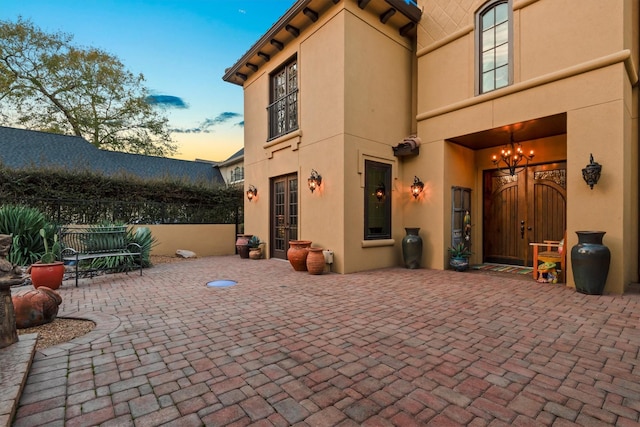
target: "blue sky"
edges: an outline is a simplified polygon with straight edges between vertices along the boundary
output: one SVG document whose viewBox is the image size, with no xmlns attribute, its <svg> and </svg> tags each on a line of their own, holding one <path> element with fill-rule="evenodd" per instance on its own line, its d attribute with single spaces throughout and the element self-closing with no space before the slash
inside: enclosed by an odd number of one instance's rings
<svg viewBox="0 0 640 427">
<path fill-rule="evenodd" d="M 46 32 L 64 32 L 73 35 L 75 44 L 100 48 L 118 57 L 130 72 L 143 74 L 152 93 L 170 97 L 158 99 L 168 105 L 183 102 L 187 108 L 166 108 L 171 128 L 176 130 L 172 135 L 179 146 L 178 158 L 189 159 L 224 160 L 241 148 L 243 143 L 243 95 L 242 88 L 223 81 L 224 69 L 233 65 L 293 4 L 295 0 L 0 0 L 0 20 L 14 21 L 19 16 L 29 20 Z"/>
</svg>

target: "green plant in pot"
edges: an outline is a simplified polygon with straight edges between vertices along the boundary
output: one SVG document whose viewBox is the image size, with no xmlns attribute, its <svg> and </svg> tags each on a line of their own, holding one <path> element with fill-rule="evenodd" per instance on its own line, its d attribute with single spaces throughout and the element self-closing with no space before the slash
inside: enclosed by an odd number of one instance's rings
<svg viewBox="0 0 640 427">
<path fill-rule="evenodd" d="M 469 265 L 469 258 L 473 253 L 469 249 L 464 243 L 461 242 L 456 245 L 447 249 L 450 255 L 450 259 L 449 263 L 452 268 L 457 271 L 464 271 L 468 269 Z"/>
<path fill-rule="evenodd" d="M 64 274 L 64 263 L 58 260 L 60 256 L 61 248 L 58 238 L 57 233 L 53 232 L 51 236 L 52 243 L 48 242 L 50 238 L 46 230 L 43 227 L 40 231 L 40 236 L 42 237 L 45 250 L 39 261 L 31 265 L 30 270 L 32 284 L 36 289 L 41 286 L 44 286 L 54 290 L 61 286 Z"/>
<path fill-rule="evenodd" d="M 250 238 L 248 242 L 249 250 L 249 258 L 254 259 L 259 259 L 262 257 L 262 253 L 261 246 L 262 243 L 259 237 L 255 235 Z"/>
</svg>

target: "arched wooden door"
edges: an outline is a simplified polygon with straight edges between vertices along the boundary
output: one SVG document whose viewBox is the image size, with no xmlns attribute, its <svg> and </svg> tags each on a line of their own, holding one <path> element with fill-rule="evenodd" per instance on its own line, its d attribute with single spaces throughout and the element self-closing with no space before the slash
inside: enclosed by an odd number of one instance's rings
<svg viewBox="0 0 640 427">
<path fill-rule="evenodd" d="M 532 262 L 529 242 L 541 242 L 545 240 L 561 240 L 566 228 L 566 162 L 531 166 L 511 176 L 501 171 L 484 171 L 483 239 L 483 253 L 485 262 L 530 266 Z"/>
</svg>

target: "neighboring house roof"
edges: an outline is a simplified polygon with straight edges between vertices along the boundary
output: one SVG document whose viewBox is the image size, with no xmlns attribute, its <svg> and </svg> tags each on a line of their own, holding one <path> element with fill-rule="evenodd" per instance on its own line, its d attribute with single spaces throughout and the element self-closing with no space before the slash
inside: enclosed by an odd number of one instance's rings
<svg viewBox="0 0 640 427">
<path fill-rule="evenodd" d="M 244 148 L 242 148 L 227 159 L 221 162 L 216 166 L 220 167 L 229 166 L 237 163 L 241 163 L 244 159 Z"/>
<path fill-rule="evenodd" d="M 89 170 L 110 176 L 126 173 L 146 179 L 156 179 L 169 178 L 184 179 L 194 182 L 206 182 L 224 184 L 220 171 L 207 162 L 198 162 L 110 151 L 99 149 L 81 137 L 55 134 L 0 126 L 0 161 L 4 166 L 16 169 L 31 167 L 46 168 L 60 168 L 70 170 Z"/>
</svg>

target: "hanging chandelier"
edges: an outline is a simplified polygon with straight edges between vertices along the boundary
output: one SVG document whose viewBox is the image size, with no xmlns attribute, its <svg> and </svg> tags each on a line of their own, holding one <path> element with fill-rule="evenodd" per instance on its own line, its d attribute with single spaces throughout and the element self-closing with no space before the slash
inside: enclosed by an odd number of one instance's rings
<svg viewBox="0 0 640 427">
<path fill-rule="evenodd" d="M 492 160 L 495 166 L 504 171 L 508 171 L 509 175 L 513 176 L 527 167 L 529 162 L 534 158 L 534 151 L 531 149 L 528 155 L 524 153 L 520 143 L 514 143 L 512 134 L 511 139 L 509 143 L 502 148 L 500 155 L 493 155 Z"/>
</svg>

